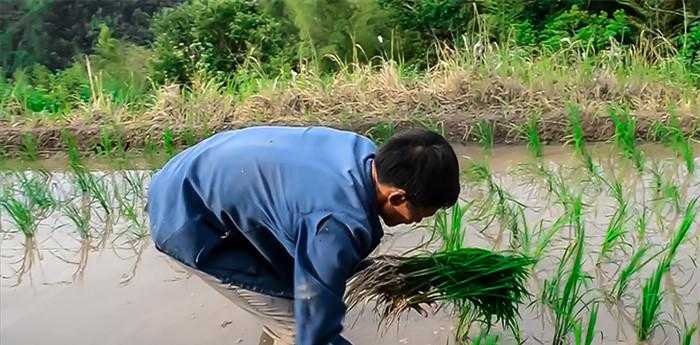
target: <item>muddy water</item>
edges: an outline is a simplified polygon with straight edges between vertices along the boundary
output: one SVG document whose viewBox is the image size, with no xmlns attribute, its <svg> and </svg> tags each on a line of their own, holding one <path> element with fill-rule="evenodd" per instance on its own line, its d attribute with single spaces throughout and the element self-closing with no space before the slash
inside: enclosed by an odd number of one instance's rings
<svg viewBox="0 0 700 345">
<path fill-rule="evenodd" d="M 82 197 L 71 173 L 57 169 L 62 163 L 53 161 L 46 166 L 53 172 L 23 171 L 5 172 L 0 175 L 0 190 L 12 191 L 21 199 L 23 180 L 43 181 L 60 205 L 70 202 L 75 212 L 90 222 L 88 235 L 80 235 L 65 206 L 48 206 L 39 218 L 35 240 L 28 243 L 6 211 L 0 211 L 0 344 L 237 344 L 258 344 L 259 328 L 255 321 L 195 277 L 190 277 L 153 248 L 147 234 L 145 213 L 141 210 L 151 170 L 127 170 L 93 173 L 109 195 L 108 214 L 95 197 Z M 679 215 L 692 197 L 700 195 L 700 172 L 689 176 L 681 162 L 667 148 L 643 146 L 649 171 L 640 176 L 611 146 L 597 146 L 591 150 L 607 181 L 620 181 L 629 207 L 624 238 L 603 258 L 600 254 L 601 244 L 617 204 L 607 184 L 591 181 L 579 158 L 572 156 L 568 148 L 547 147 L 542 163 L 533 163 L 525 147 L 497 147 L 486 157 L 478 147 L 460 147 L 458 151 L 466 171 L 473 160 L 487 161 L 493 174 L 492 181 L 510 197 L 502 205 L 509 209 L 521 209 L 524 216 L 516 237 L 507 225 L 507 219 L 484 217 L 489 214 L 488 187 L 483 181 L 476 181 L 465 172 L 463 203 L 470 205 L 465 216 L 466 245 L 500 249 L 513 249 L 532 253 L 538 240 L 564 212 L 564 207 L 547 187 L 547 180 L 536 173 L 538 164 L 551 174 L 559 176 L 572 194 L 581 194 L 584 202 L 583 220 L 586 235 L 584 269 L 592 278 L 586 282 L 584 303 L 601 300 L 595 344 L 635 344 L 635 312 L 640 303 L 641 283 L 651 275 L 659 260 L 651 260 L 631 282 L 620 301 L 605 299 L 621 268 L 643 243 L 649 245 L 651 255 L 663 249 L 679 224 Z M 677 333 L 700 318 L 700 280 L 696 263 L 700 255 L 700 223 L 696 222 L 678 252 L 671 273 L 663 281 L 665 293 L 660 318 L 664 324 L 654 333 L 653 344 L 680 344 Z M 388 330 L 377 330 L 377 319 L 366 310 L 352 312 L 347 319 L 346 336 L 356 344 L 446 344 L 453 334 L 453 322 L 446 310 L 426 319 L 412 313 Z M 552 343 L 554 313 L 541 299 L 544 282 L 552 279 L 566 248 L 574 242 L 574 232 L 567 225 L 552 236 L 535 268 L 530 284 L 532 299 L 521 307 L 521 334 L 526 344 Z M 420 226 L 390 228 L 377 253 L 400 253 L 421 244 L 429 237 L 429 232 Z M 636 225 L 646 208 L 647 230 L 641 235 Z M 491 332 L 501 335 L 501 343 L 514 343 L 513 338 L 499 328 Z M 672 192 L 656 194 L 653 188 L 660 180 Z M 588 311 L 582 308 L 581 319 L 588 319 Z M 479 327 L 474 325 L 472 335 L 479 333 Z"/>
</svg>

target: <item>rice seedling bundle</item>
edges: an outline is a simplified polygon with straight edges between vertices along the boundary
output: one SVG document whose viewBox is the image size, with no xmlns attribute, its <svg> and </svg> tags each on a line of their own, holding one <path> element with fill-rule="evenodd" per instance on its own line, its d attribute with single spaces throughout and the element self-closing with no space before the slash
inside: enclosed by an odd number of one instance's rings
<svg viewBox="0 0 700 345">
<path fill-rule="evenodd" d="M 490 328 L 494 323 L 498 322 L 514 331 L 517 330 L 518 307 L 529 295 L 525 286 L 533 260 L 527 257 L 513 253 L 496 253 L 483 249 L 473 248 L 460 249 L 429 254 L 421 254 L 408 257 L 384 255 L 373 258 L 371 264 L 353 277 L 348 286 L 346 302 L 350 308 L 364 302 L 374 302 L 376 310 L 384 322 L 398 320 L 403 313 L 412 310 L 425 313 L 428 307 L 440 303 L 446 303 L 461 311 L 468 310 L 468 313 L 461 312 L 460 317 L 483 323 Z"/>
</svg>

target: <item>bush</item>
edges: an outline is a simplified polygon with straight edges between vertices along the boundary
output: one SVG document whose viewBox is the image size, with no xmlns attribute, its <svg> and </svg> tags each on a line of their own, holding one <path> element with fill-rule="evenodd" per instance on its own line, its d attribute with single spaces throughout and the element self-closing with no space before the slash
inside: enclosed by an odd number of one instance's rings
<svg viewBox="0 0 700 345">
<path fill-rule="evenodd" d="M 564 12 L 558 15 L 548 22 L 540 34 L 540 40 L 543 47 L 552 50 L 556 50 L 561 49 L 564 41 L 580 41 L 589 45 L 597 51 L 609 46 L 611 39 L 622 43 L 628 39 L 632 32 L 631 24 L 623 11 L 619 10 L 614 12 L 611 19 L 605 11 L 595 15 L 576 6 L 572 6 L 570 10 Z"/>
<path fill-rule="evenodd" d="M 273 73 L 292 59 L 292 52 L 296 38 L 284 37 L 281 22 L 262 12 L 261 8 L 253 2 L 242 0 L 193 0 L 176 8 L 167 10 L 154 21 L 155 43 L 154 78 L 157 82 L 172 81 L 187 83 L 198 73 L 203 72 L 209 76 L 223 80 L 233 73 L 250 58 L 254 59 L 268 72 Z"/>
<path fill-rule="evenodd" d="M 676 44 L 679 48 L 678 56 L 683 62 L 694 76 L 696 80 L 700 80 L 700 21 L 691 26 L 686 34 L 679 36 L 676 40 Z"/>
<path fill-rule="evenodd" d="M 0 62 L 9 76 L 16 70 L 39 64 L 46 66 L 53 71 L 69 67 L 75 55 L 91 54 L 100 30 L 100 24 L 105 24 L 114 29 L 116 38 L 138 44 L 147 44 L 153 39 L 149 28 L 151 17 L 162 8 L 178 4 L 185 0 L 41 0 L 0 0 Z"/>
</svg>

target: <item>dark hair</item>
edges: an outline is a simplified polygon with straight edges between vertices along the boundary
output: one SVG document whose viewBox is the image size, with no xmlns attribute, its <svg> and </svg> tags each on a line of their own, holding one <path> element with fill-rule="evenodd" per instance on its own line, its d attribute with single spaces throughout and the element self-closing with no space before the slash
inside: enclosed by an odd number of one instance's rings
<svg viewBox="0 0 700 345">
<path fill-rule="evenodd" d="M 400 133 L 390 138 L 379 150 L 375 159 L 379 182 L 406 190 L 408 200 L 418 207 L 449 207 L 456 202 L 460 192 L 458 161 L 454 151 L 448 142 L 439 134 L 422 129 L 411 129 Z"/>
</svg>

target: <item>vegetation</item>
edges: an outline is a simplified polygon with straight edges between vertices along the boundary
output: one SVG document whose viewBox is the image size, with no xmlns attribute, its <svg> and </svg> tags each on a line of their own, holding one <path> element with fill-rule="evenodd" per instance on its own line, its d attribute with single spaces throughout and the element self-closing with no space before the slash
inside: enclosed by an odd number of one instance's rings
<svg viewBox="0 0 700 345">
<path fill-rule="evenodd" d="M 30 160 L 56 143 L 44 134 L 69 122 L 74 135 L 86 127 L 96 128 L 80 147 L 82 151 L 102 152 L 104 128 L 125 147 L 145 149 L 168 128 L 175 134 L 192 133 L 176 141 L 179 146 L 203 138 L 202 127 L 214 132 L 233 122 L 242 125 L 269 121 L 311 124 L 320 123 L 355 129 L 366 128 L 365 123 L 396 125 L 404 121 L 446 123 L 453 128 L 459 120 L 486 147 L 497 141 L 518 140 L 502 129 L 517 124 L 531 129 L 525 137 L 536 156 L 542 141 L 563 140 L 560 113 L 567 105 L 576 103 L 581 120 L 575 133 L 576 146 L 584 136 L 597 140 L 609 139 L 610 132 L 588 121 L 612 108 L 610 127 L 615 123 L 617 141 L 626 146 L 625 153 L 639 165 L 641 156 L 629 146 L 628 135 L 647 131 L 649 123 L 666 117 L 663 110 L 649 117 L 638 118 L 638 110 L 671 108 L 681 121 L 689 116 L 697 99 L 700 34 L 696 3 L 663 2 L 653 6 L 641 1 L 586 2 L 575 0 L 539 2 L 531 6 L 518 1 L 484 1 L 480 2 L 371 0 L 330 2 L 216 0 L 91 2 L 12 0 L 5 7 L 9 20 L 4 21 L 2 68 L 6 77 L 0 78 L 0 126 L 9 130 L 1 139 L 9 154 L 24 152 Z M 695 134 L 690 122 L 679 121 L 682 135 L 667 136 L 691 170 L 692 145 L 676 144 Z M 23 140 L 26 129 L 38 123 L 35 140 Z M 594 168 L 587 154 L 582 154 L 589 169 Z M 464 118 L 464 112 L 489 115 Z M 538 114 L 537 120 L 516 114 Z"/>
<path fill-rule="evenodd" d="M 681 244 L 687 237 L 694 221 L 697 212 L 696 205 L 698 199 L 696 198 L 689 203 L 685 211 L 680 225 L 666 249 L 666 252 L 651 277 L 646 280 L 642 288 L 641 303 L 637 320 L 637 336 L 640 341 L 646 341 L 651 339 L 655 330 L 660 326 L 660 322 L 659 318 L 661 311 L 661 305 L 663 298 L 663 292 L 661 283 L 663 276 L 669 272 L 673 261 Z"/>
<path fill-rule="evenodd" d="M 348 286 L 348 303 L 351 307 L 363 302 L 374 301 L 380 314 L 384 320 L 396 320 L 404 311 L 415 310 L 423 313 L 429 305 L 442 301 L 450 303 L 459 311 L 462 318 L 482 322 L 489 328 L 497 321 L 508 327 L 517 334 L 518 326 L 518 305 L 524 301 L 528 294 L 524 284 L 528 276 L 528 267 L 532 264 L 532 260 L 518 255 L 493 253 L 487 250 L 475 248 L 458 249 L 408 257 L 394 256 L 381 256 L 373 258 L 373 264 L 358 274 Z"/>
<path fill-rule="evenodd" d="M 498 323 L 514 331 L 515 343 L 530 343 L 517 332 L 517 311 L 527 296 L 549 316 L 553 344 L 593 344 L 600 334 L 598 316 L 604 312 L 636 328 L 635 340 L 651 343 L 660 330 L 675 326 L 682 344 L 690 344 L 697 328 L 666 319 L 675 272 L 695 271 L 695 255 L 684 255 L 685 243 L 695 244 L 696 180 L 697 110 L 700 103 L 700 3 L 688 1 L 485 0 L 481 1 L 425 0 L 194 0 L 90 1 L 68 0 L 11 0 L 0 3 L 0 163 L 13 169 L 19 157 L 32 171 L 0 174 L 0 232 L 19 233 L 25 240 L 26 260 L 8 263 L 20 276 L 29 271 L 41 237 L 67 227 L 82 242 L 77 274 L 83 271 L 90 251 L 112 245 L 137 249 L 147 245 L 147 224 L 143 210 L 149 172 L 127 170 L 117 175 L 94 171 L 93 157 L 114 167 L 126 166 L 138 154 L 164 160 L 218 131 L 254 124 L 326 125 L 361 132 L 380 145 L 402 128 L 420 126 L 444 134 L 454 141 L 475 141 L 486 156 L 466 162 L 464 202 L 435 214 L 431 243 L 413 249 L 408 256 L 380 256 L 350 284 L 350 304 L 371 301 L 387 322 L 410 310 L 426 311 L 430 304 L 446 305 L 458 321 L 457 340 L 481 345 L 509 342 L 504 333 L 490 333 Z M 496 143 L 525 143 L 532 159 L 517 168 L 530 179 L 522 183 L 517 174 L 499 171 Z M 58 151 L 66 154 L 65 184 L 36 169 L 41 158 Z M 574 166 L 555 166 L 543 155 L 544 144 L 567 143 L 579 163 Z M 616 159 L 601 153 L 595 141 L 612 141 L 619 155 L 636 168 L 637 177 L 616 168 Z M 641 151 L 643 141 L 658 141 L 672 151 L 678 162 L 656 159 L 653 150 Z M 466 331 L 473 320 L 484 324 L 481 335 L 470 338 Z M 466 228 L 471 242 L 493 249 L 464 248 Z"/>
</svg>

